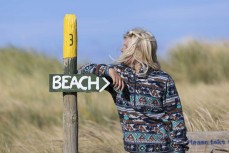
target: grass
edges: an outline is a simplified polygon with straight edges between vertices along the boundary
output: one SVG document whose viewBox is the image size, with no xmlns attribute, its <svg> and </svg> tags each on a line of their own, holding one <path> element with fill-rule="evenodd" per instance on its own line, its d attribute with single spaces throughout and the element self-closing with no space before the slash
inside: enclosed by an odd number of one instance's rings
<svg viewBox="0 0 229 153">
<path fill-rule="evenodd" d="M 0 85 L 1 89 L 0 96 L 0 153 L 61 153 L 63 141 L 62 116 L 63 112 L 62 93 L 48 93 L 48 74 L 57 73 L 63 73 L 63 66 L 58 60 L 43 56 L 33 51 L 26 51 L 13 47 L 6 48 L 0 48 L 0 78 L 1 80 Z M 179 44 L 171 49 L 168 60 L 161 60 L 162 68 L 174 77 L 178 91 L 182 101 L 186 124 L 189 131 L 229 130 L 229 123 L 228 121 L 229 115 L 228 111 L 229 107 L 226 100 L 229 98 L 229 89 L 228 72 L 224 72 L 228 67 L 228 54 L 226 51 L 229 47 L 227 43 L 212 43 L 214 44 L 193 41 L 183 44 Z M 106 91 L 101 93 L 78 93 L 79 125 L 79 151 L 83 153 L 107 153 L 109 152 L 120 153 L 124 152 L 123 147 L 121 129 L 116 109 L 111 97 Z M 210 71 L 214 74 L 212 77 Z"/>
<path fill-rule="evenodd" d="M 178 80 L 182 80 L 190 82 L 191 84 L 196 83 L 203 82 L 207 84 L 218 83 L 218 82 L 229 81 L 229 54 L 228 50 L 229 46 L 229 42 L 204 42 L 193 40 L 186 41 L 188 42 L 178 44 L 174 47 L 170 49 L 169 53 L 168 62 L 164 62 L 167 68 L 174 76 Z"/>
</svg>

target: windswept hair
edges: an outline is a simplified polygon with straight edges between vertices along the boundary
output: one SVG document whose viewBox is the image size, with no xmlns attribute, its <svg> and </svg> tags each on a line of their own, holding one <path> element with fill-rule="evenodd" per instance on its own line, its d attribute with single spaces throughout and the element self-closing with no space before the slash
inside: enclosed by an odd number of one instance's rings
<svg viewBox="0 0 229 153">
<path fill-rule="evenodd" d="M 133 62 L 136 61 L 140 63 L 144 71 L 143 74 L 146 74 L 149 68 L 150 67 L 155 70 L 159 70 L 160 69 L 160 65 L 157 59 L 156 50 L 157 52 L 157 43 L 155 38 L 151 33 L 144 30 L 145 29 L 138 28 L 134 28 L 126 33 L 125 35 L 124 33 L 124 39 L 128 39 L 128 48 L 125 48 L 123 52 L 120 56 L 117 61 L 119 63 L 125 63 L 125 62 L 129 57 L 133 57 L 134 60 L 132 61 L 131 65 L 135 63 Z"/>
</svg>

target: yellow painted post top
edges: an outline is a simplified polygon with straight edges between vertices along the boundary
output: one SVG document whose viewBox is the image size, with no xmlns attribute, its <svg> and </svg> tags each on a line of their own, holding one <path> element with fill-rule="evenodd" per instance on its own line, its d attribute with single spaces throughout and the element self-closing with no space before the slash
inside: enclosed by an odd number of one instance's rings
<svg viewBox="0 0 229 153">
<path fill-rule="evenodd" d="M 77 29 L 76 16 L 73 14 L 66 14 L 64 18 L 64 25 L 63 42 L 63 58 L 70 58 L 77 57 Z"/>
</svg>

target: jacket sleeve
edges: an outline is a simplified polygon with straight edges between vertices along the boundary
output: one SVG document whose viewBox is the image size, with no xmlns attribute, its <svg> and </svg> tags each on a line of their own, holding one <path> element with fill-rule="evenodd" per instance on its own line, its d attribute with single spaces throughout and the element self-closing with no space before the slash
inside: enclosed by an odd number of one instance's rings
<svg viewBox="0 0 229 153">
<path fill-rule="evenodd" d="M 171 123 L 172 128 L 171 129 L 170 133 L 170 137 L 172 141 L 172 146 L 170 146 L 174 149 L 174 153 L 183 153 L 189 149 L 188 144 L 189 143 L 188 139 L 186 135 L 187 130 L 185 124 L 184 117 L 183 115 L 181 102 L 179 96 L 173 79 L 172 79 L 170 75 L 166 83 L 165 96 L 165 98 L 163 104 L 164 109 L 168 116 L 168 119 Z"/>
<path fill-rule="evenodd" d="M 78 74 L 94 74 L 101 77 L 109 77 L 109 73 L 108 71 L 110 67 L 109 65 L 101 64 L 87 64 L 83 66 L 79 69 L 78 70 Z"/>
</svg>

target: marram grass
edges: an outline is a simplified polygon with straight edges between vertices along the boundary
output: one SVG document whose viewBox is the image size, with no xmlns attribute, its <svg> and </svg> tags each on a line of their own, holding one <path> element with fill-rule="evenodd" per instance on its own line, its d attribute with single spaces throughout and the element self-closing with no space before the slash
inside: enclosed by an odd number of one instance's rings
<svg viewBox="0 0 229 153">
<path fill-rule="evenodd" d="M 203 42 L 192 40 L 190 40 L 184 43 L 178 44 L 169 50 L 169 55 L 167 63 L 168 67 L 166 67 L 174 76 L 178 80 L 182 80 L 187 81 L 191 83 L 196 83 L 203 82 L 209 84 L 216 83 L 229 80 L 229 51 L 228 53 L 229 46 L 229 42 Z"/>
<path fill-rule="evenodd" d="M 62 63 L 58 61 L 33 52 L 28 52 L 12 47 L 0 48 L 0 86 L 1 90 L 0 95 L 0 153 L 61 153 L 63 143 L 62 116 L 63 112 L 62 93 L 48 93 L 48 74 L 55 73 L 63 73 Z M 227 69 L 227 59 L 225 50 L 229 48 L 228 45 L 222 45 L 222 43 L 212 45 L 198 42 L 191 42 L 189 43 L 180 45 L 171 49 L 172 50 L 168 60 L 161 63 L 163 69 L 171 74 L 175 79 L 178 91 L 182 101 L 186 125 L 189 131 L 229 130 L 229 117 L 227 99 L 229 99 L 229 83 L 227 77 L 228 73 L 221 70 L 213 70 L 217 77 L 205 77 L 206 74 L 191 74 L 194 73 L 200 73 L 205 68 L 204 73 L 209 73 L 213 66 L 217 66 L 221 69 Z M 123 153 L 122 134 L 116 109 L 111 97 L 106 91 L 101 93 L 78 93 L 79 124 L 79 153 Z M 205 61 L 198 60 L 194 61 L 199 65 L 193 64 L 191 60 L 199 57 L 199 52 L 209 51 L 210 49 L 212 53 L 202 53 L 201 57 L 206 57 Z M 205 62 L 214 60 L 214 65 Z M 193 51 L 195 47 L 200 49 Z M 197 66 L 202 67 L 193 70 Z M 196 53 L 197 55 L 191 55 Z"/>
</svg>

